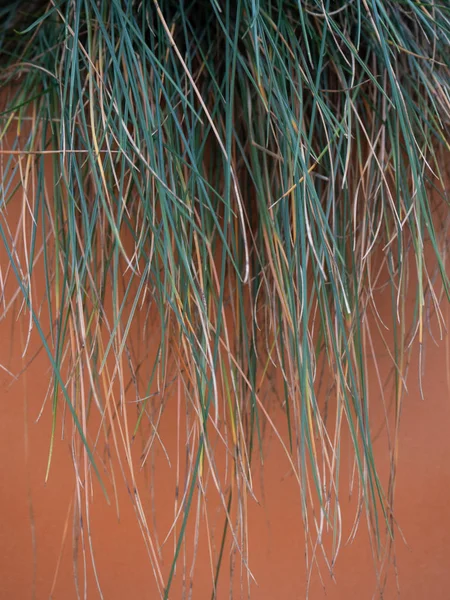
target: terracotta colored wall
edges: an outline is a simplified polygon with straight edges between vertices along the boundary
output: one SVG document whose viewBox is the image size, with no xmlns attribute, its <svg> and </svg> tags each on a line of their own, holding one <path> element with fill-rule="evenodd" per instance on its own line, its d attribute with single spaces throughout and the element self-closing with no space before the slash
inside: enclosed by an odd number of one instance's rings
<svg viewBox="0 0 450 600">
<path fill-rule="evenodd" d="M 76 597 L 72 564 L 74 475 L 70 452 L 70 438 L 61 439 L 61 414 L 49 481 L 44 484 L 51 426 L 49 405 L 36 423 L 48 387 L 49 375 L 47 359 L 41 351 L 18 382 L 5 371 L 0 369 L 0 508 L 0 599 L 50 598 L 69 600 Z M 427 338 L 424 384 L 425 401 L 420 398 L 417 373 L 418 367 L 417 354 L 412 354 L 407 393 L 404 398 L 401 424 L 395 513 L 407 544 L 397 532 L 395 545 L 400 597 L 409 600 L 450 599 L 450 411 L 448 379 L 448 338 L 436 345 Z M 263 478 L 257 462 L 254 467 L 255 488 L 259 504 L 248 497 L 250 565 L 258 585 L 252 585 L 252 599 L 304 598 L 306 576 L 304 556 L 304 539 L 297 484 L 290 473 L 288 461 L 278 442 L 268 428 L 265 439 L 266 451 Z M 154 578 L 133 510 L 116 464 L 119 491 L 120 521 L 113 505 L 107 505 L 96 484 L 90 505 L 92 542 L 104 599 L 110 600 L 155 598 Z M 367 529 L 363 518 L 355 541 L 342 547 L 335 569 L 335 584 L 320 561 L 326 596 L 316 568 L 311 572 L 310 599 L 371 599 L 376 590 L 376 580 Z M 155 475 L 148 468 L 137 475 L 142 488 L 149 490 L 151 480 L 155 489 L 156 525 L 160 543 L 166 534 L 173 519 L 176 472 L 177 441 L 176 436 L 177 403 L 173 398 L 167 405 L 160 426 L 160 432 L 170 464 L 161 447 L 154 451 Z M 16 320 L 20 304 L 17 300 L 14 309 L 0 323 L 0 364 L 16 375 L 39 348 L 37 333 L 33 331 L 27 355 L 23 360 L 20 352 L 27 336 L 27 319 Z M 192 596 L 196 600 L 211 598 L 211 569 L 202 525 Z M 355 494 L 347 497 L 351 463 L 348 445 L 344 441 L 342 453 L 342 503 L 345 539 L 350 534 L 356 510 Z M 370 385 L 373 431 L 383 426 L 384 410 L 373 361 L 369 356 Z M 386 435 L 382 431 L 375 444 L 383 483 L 388 480 L 389 468 Z M 211 505 L 208 509 L 210 525 L 219 536 L 224 518 L 218 500 L 211 491 Z M 384 383 L 389 375 L 390 363 L 381 341 L 374 336 L 374 349 Z M 227 555 L 224 564 L 218 598 L 228 598 L 229 560 Z M 396 572 L 391 564 L 385 598 L 397 598 Z M 86 556 L 89 598 L 99 597 L 94 580 L 90 557 Z M 172 536 L 161 551 L 164 559 L 163 571 L 167 576 L 174 541 Z M 176 578 L 171 598 L 181 598 L 183 589 L 181 567 Z M 283 430 L 284 418 L 274 399 L 274 422 Z M 378 300 L 380 310 L 389 313 L 389 298 L 380 293 Z M 149 522 L 153 528 L 151 497 L 147 494 L 145 507 Z M 0 253 L 2 271 L 5 276 L 8 261 L 2 246 Z M 235 576 L 235 597 L 239 597 L 239 564 L 237 560 Z M 19 209 L 11 207 L 9 217 L 12 223 L 19 217 Z M 390 399 L 390 382 L 383 384 L 387 404 Z M 9 299 L 14 285 L 10 280 L 6 287 Z M 192 529 L 187 538 L 192 545 Z M 187 560 L 193 556 L 188 546 Z M 37 294 L 44 293 L 38 283 Z M 81 596 L 85 592 L 80 578 Z"/>
</svg>

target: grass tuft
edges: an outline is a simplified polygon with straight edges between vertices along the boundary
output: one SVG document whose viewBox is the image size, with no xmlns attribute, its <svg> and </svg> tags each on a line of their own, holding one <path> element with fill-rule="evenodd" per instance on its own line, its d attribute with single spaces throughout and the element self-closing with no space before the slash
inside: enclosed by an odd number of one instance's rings
<svg viewBox="0 0 450 600">
<path fill-rule="evenodd" d="M 115 497 L 116 480 L 104 463 L 101 440 L 117 458 L 138 515 L 161 595 L 168 597 L 190 518 L 195 520 L 195 501 L 206 502 L 205 479 L 218 491 L 226 518 L 212 578 L 217 583 L 227 531 L 246 566 L 248 557 L 245 520 L 232 517 L 232 497 L 245 516 L 247 494 L 253 495 L 252 460 L 264 452 L 264 429 L 273 427 L 287 454 L 299 485 L 309 561 L 313 563 L 326 527 L 334 527 L 333 543 L 326 558 L 331 570 L 339 550 L 342 531 L 339 500 L 340 442 L 345 430 L 351 437 L 361 500 L 378 550 L 383 529 L 393 535 L 393 485 L 399 415 L 410 346 L 414 340 L 422 349 L 429 303 L 437 314 L 450 289 L 445 259 L 448 201 L 445 190 L 450 117 L 450 2 L 404 0 L 294 1 L 172 1 L 64 0 L 39 4 L 13 19 L 10 5 L 0 10 L 0 35 L 2 104 L 0 112 L 0 236 L 10 264 L 4 278 L 16 278 L 16 293 L 2 299 L 3 315 L 21 297 L 30 332 L 37 331 L 51 365 L 52 383 L 49 392 L 53 422 L 46 476 L 51 474 L 53 445 L 60 412 L 68 409 L 76 432 L 72 440 L 80 514 L 88 515 L 89 481 L 93 472 L 108 495 Z M 167 577 L 162 576 L 159 549 L 136 483 L 136 470 L 150 455 L 166 403 L 177 399 L 191 420 L 187 475 L 177 503 L 173 565 Z M 370 421 L 367 361 L 373 339 L 368 315 L 373 312 L 377 329 L 384 330 L 373 292 L 386 275 L 392 299 L 393 343 L 386 343 L 394 365 L 396 385 L 391 481 L 384 487 L 378 478 Z M 263 392 L 275 378 L 280 383 L 287 428 L 276 430 Z M 333 382 L 334 428 L 328 427 L 319 399 L 321 364 Z M 409 334 L 404 305 L 409 280 L 416 280 L 416 313 Z M 223 478 L 215 459 L 217 439 L 226 447 L 232 467 Z M 8 212 L 20 189 L 24 205 L 15 231 Z M 36 265 L 44 267 L 43 299 L 36 292 Z M 434 215 L 429 193 L 434 189 L 443 198 L 438 216 Z M 137 461 L 133 449 L 140 435 L 144 437 L 142 454 Z M 131 414 L 124 399 L 134 393 L 137 410 Z"/>
</svg>

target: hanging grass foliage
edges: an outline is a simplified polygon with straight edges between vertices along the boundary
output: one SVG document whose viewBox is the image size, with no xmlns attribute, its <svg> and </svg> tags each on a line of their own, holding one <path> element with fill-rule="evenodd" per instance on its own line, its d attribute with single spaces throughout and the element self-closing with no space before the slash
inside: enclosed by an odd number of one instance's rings
<svg viewBox="0 0 450 600">
<path fill-rule="evenodd" d="M 2 275 L 0 291 L 15 277 L 15 293 L 1 299 L 3 316 L 16 298 L 23 298 L 22 317 L 29 320 L 29 337 L 38 334 L 51 365 L 52 381 L 45 410 L 53 413 L 47 473 L 51 477 L 53 443 L 62 410 L 75 429 L 72 442 L 80 513 L 87 512 L 89 479 L 111 497 L 121 477 L 109 478 L 103 448 L 117 458 L 137 512 L 161 594 L 167 598 L 196 496 L 202 498 L 206 476 L 220 495 L 230 535 L 247 565 L 245 509 L 231 516 L 230 503 L 244 504 L 252 489 L 252 459 L 264 455 L 264 429 L 274 427 L 266 392 L 272 378 L 279 380 L 287 429 L 274 432 L 283 444 L 299 486 L 309 557 L 316 552 L 326 526 L 336 531 L 327 561 L 333 567 L 342 537 L 339 498 L 340 439 L 346 430 L 351 438 L 360 493 L 376 544 L 385 528 L 393 535 L 392 482 L 383 488 L 377 473 L 370 422 L 366 370 L 371 341 L 368 311 L 381 325 L 372 293 L 384 272 L 392 294 L 392 342 L 387 343 L 396 377 L 395 415 L 398 422 L 409 345 L 422 343 L 427 324 L 426 299 L 440 316 L 440 302 L 450 296 L 445 261 L 448 202 L 445 190 L 450 118 L 450 2 L 403 0 L 170 1 L 66 0 L 36 3 L 8 2 L 1 9 L 0 236 L 10 267 Z M 162 578 L 157 549 L 134 476 L 158 437 L 158 418 L 176 397 L 189 415 L 189 459 L 178 502 L 176 543 L 169 577 Z M 319 401 L 320 363 L 333 383 L 333 427 L 328 426 Z M 403 305 L 409 280 L 416 282 L 416 313 L 408 333 Z M 23 208 L 18 226 L 10 221 L 9 210 L 22 188 Z M 226 449 L 232 467 L 223 472 L 216 464 L 217 443 Z M 430 189 L 442 199 L 438 219 L 432 212 Z M 46 282 L 35 282 L 36 264 L 43 264 Z M 132 413 L 126 407 L 126 393 L 135 397 Z M 224 546 L 214 566 L 216 581 Z M 144 439 L 137 459 L 133 446 Z M 426 257 L 425 240 L 433 248 Z M 147 410 L 156 401 L 157 412 Z"/>
</svg>

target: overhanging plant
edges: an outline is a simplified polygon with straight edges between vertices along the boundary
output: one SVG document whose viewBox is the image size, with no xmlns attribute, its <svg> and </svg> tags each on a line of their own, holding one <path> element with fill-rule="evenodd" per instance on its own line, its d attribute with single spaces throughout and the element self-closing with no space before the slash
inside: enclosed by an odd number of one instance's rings
<svg viewBox="0 0 450 600">
<path fill-rule="evenodd" d="M 49 443 L 48 475 L 59 412 L 66 406 L 75 429 L 73 453 L 79 484 L 95 474 L 106 495 L 112 492 L 99 467 L 101 441 L 127 457 L 122 474 L 129 488 L 134 486 L 132 448 L 142 423 L 148 420 L 147 403 L 156 393 L 163 407 L 173 381 L 193 410 L 195 435 L 185 483 L 172 569 L 166 581 L 162 578 L 151 530 L 144 528 L 159 589 L 167 598 L 194 496 L 202 493 L 202 478 L 209 472 L 228 512 L 233 480 L 251 491 L 252 455 L 264 452 L 263 425 L 273 421 L 261 394 L 271 373 L 281 380 L 288 433 L 285 440 L 278 432 L 299 483 L 308 547 L 314 551 L 327 523 L 336 528 L 329 561 L 333 564 L 340 546 L 339 443 L 344 428 L 351 437 L 362 500 L 377 541 L 384 526 L 393 536 L 392 481 L 384 491 L 374 462 L 366 373 L 371 334 L 366 312 L 375 307 L 372 292 L 383 269 L 388 275 L 393 311 L 391 352 L 396 380 L 395 419 L 398 423 L 408 347 L 413 342 L 422 345 L 426 323 L 426 298 L 437 312 L 450 287 L 444 259 L 448 219 L 445 169 L 448 149 L 450 85 L 449 70 L 450 3 L 376 0 L 324 1 L 165 1 L 65 1 L 3 3 L 1 10 L 1 204 L 0 237 L 32 327 L 38 332 L 52 368 L 51 400 L 54 425 Z M 318 398 L 321 359 L 334 383 L 336 435 L 329 432 Z M 143 338 L 157 350 L 146 356 L 148 377 L 137 376 L 142 363 L 134 356 L 130 332 L 138 320 L 143 323 Z M 403 311 L 410 265 L 417 277 L 416 310 L 409 337 Z M 216 468 L 213 439 L 218 434 L 233 459 L 234 467 L 223 480 Z M 16 231 L 8 218 L 8 208 L 19 186 L 24 190 L 24 217 Z M 40 301 L 32 292 L 36 264 L 44 265 L 46 326 Z M 126 387 L 134 388 L 138 409 L 133 423 L 124 407 Z M 438 190 L 442 200 L 439 218 L 434 218 L 429 190 Z M 133 497 L 142 524 L 146 520 L 138 490 Z M 100 414 L 101 424 L 94 435 L 88 426 Z M 241 522 L 232 538 L 244 536 L 245 524 Z M 432 246 L 432 260 L 425 256 L 424 240 Z M 155 435 L 145 441 L 146 455 Z M 239 551 L 247 561 L 245 541 Z"/>
</svg>

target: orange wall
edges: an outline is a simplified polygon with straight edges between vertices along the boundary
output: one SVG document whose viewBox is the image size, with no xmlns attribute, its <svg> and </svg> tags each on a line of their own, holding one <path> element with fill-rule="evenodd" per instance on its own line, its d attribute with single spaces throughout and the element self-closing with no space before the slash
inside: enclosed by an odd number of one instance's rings
<svg viewBox="0 0 450 600">
<path fill-rule="evenodd" d="M 44 483 L 49 446 L 51 421 L 49 403 L 36 423 L 49 383 L 48 363 L 42 351 L 17 382 L 4 370 L 0 370 L 0 509 L 0 599 L 16 600 L 50 598 L 69 600 L 76 597 L 73 572 L 73 517 L 74 475 L 70 452 L 70 428 L 66 428 L 66 439 L 61 439 L 61 414 L 48 484 Z M 406 543 L 397 531 L 395 540 L 397 577 L 393 565 L 389 569 L 385 598 L 396 598 L 398 582 L 402 598 L 409 600 L 450 599 L 450 410 L 448 379 L 448 338 L 436 345 L 428 336 L 426 346 L 424 385 L 425 400 L 420 399 L 417 354 L 412 355 L 407 392 L 403 400 L 395 507 L 395 513 Z M 249 497 L 248 508 L 250 568 L 257 582 L 251 585 L 252 598 L 262 600 L 276 598 L 304 598 L 306 577 L 303 532 L 298 488 L 280 444 L 268 428 L 266 432 L 264 472 L 255 462 L 253 475 L 258 503 Z M 119 494 L 120 520 L 113 505 L 107 505 L 97 484 L 93 484 L 94 496 L 90 501 L 92 545 L 104 599 L 110 600 L 155 598 L 156 594 L 153 574 L 136 518 L 118 467 L 115 463 Z M 311 600 L 371 599 L 376 589 L 376 578 L 364 514 L 355 541 L 342 547 L 335 569 L 335 583 L 320 560 L 325 595 L 317 568 L 312 570 L 310 592 Z M 173 521 L 177 455 L 177 403 L 174 395 L 167 404 L 160 426 L 160 432 L 170 464 L 161 447 L 156 450 L 154 484 L 156 515 L 154 522 L 150 494 L 143 493 L 149 528 L 156 529 L 160 544 Z M 27 355 L 23 359 L 20 354 L 28 332 L 27 317 L 17 320 L 18 302 L 0 323 L 0 364 L 14 374 L 18 373 L 39 348 L 37 332 L 33 330 Z M 201 519 L 200 542 L 194 576 L 193 599 L 211 598 L 211 571 L 205 533 L 205 521 Z M 356 509 L 355 495 L 349 496 L 351 455 L 344 439 L 342 454 L 342 500 L 344 543 L 351 531 Z M 378 431 L 384 420 L 384 410 L 373 360 L 368 357 L 373 431 Z M 383 484 L 387 482 L 389 473 L 387 437 L 381 432 L 375 444 Z M 223 515 L 217 497 L 211 492 L 211 504 L 208 508 L 209 525 L 219 538 L 223 525 Z M 382 383 L 388 379 L 390 363 L 381 341 L 373 338 Z M 228 598 L 230 560 L 227 554 L 224 562 L 218 598 Z M 174 540 L 172 535 L 162 549 L 162 574 L 167 577 Z M 86 554 L 88 598 L 98 598 L 90 557 Z M 153 476 L 148 468 L 137 475 L 142 490 L 148 490 Z M 177 572 L 171 598 L 182 598 L 182 569 Z M 276 425 L 283 431 L 284 417 L 273 398 L 273 417 Z M 389 312 L 388 297 L 380 293 L 378 299 L 380 311 Z M 192 559 L 193 532 L 188 530 L 187 561 Z M 79 552 L 81 598 L 84 594 L 82 571 L 83 554 Z M 3 275 L 7 266 L 7 257 L 2 246 L 0 256 Z M 234 587 L 238 592 L 240 564 L 237 558 Z M 383 384 L 387 404 L 390 399 L 390 383 Z M 12 206 L 9 217 L 11 223 L 20 215 Z M 9 299 L 14 286 L 12 282 L 6 286 Z"/>
</svg>

